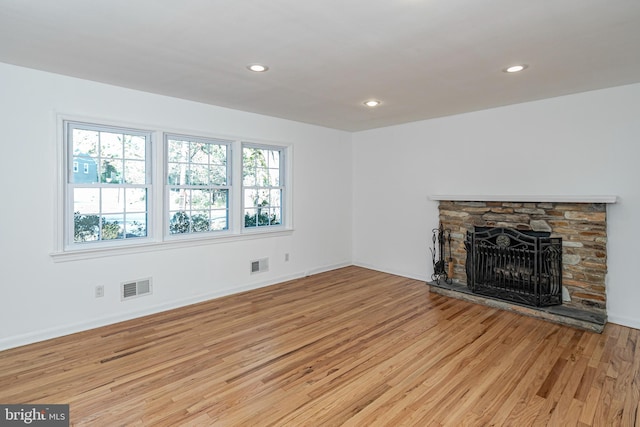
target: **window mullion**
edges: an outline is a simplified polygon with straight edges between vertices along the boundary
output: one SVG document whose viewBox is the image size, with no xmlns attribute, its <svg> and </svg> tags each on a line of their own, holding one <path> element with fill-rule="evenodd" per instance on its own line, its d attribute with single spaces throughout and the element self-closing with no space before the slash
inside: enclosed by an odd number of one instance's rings
<svg viewBox="0 0 640 427">
<path fill-rule="evenodd" d="M 62 119 L 58 128 L 61 142 L 57 151 L 60 166 L 57 190 L 60 195 L 56 222 L 59 226 L 57 246 L 61 252 L 116 248 L 132 243 L 158 243 L 175 238 L 200 237 L 184 235 L 184 231 L 170 232 L 171 215 L 188 210 L 188 234 L 206 232 L 220 232 L 225 235 L 241 234 L 245 227 L 244 216 L 245 208 L 256 212 L 262 207 L 260 226 L 280 225 L 285 215 L 285 168 L 290 166 L 286 157 L 287 148 L 269 144 L 244 143 L 240 140 L 227 140 L 205 137 L 194 137 L 165 133 L 159 130 L 147 130 Z M 256 151 L 245 171 L 254 176 L 256 185 L 244 187 L 243 152 L 245 146 Z M 259 199 L 260 207 L 250 200 L 245 204 L 245 191 L 261 192 Z M 186 154 L 175 150 L 184 143 L 188 144 Z M 180 171 L 180 164 L 186 165 L 187 175 Z M 280 186 L 272 186 L 279 174 Z M 183 205 L 180 201 L 179 196 L 187 197 Z M 178 144 L 169 146 L 169 138 Z"/>
<path fill-rule="evenodd" d="M 165 179 L 166 199 L 164 212 L 167 219 L 163 233 L 172 239 L 189 237 L 195 233 L 220 233 L 230 230 L 229 199 L 229 191 L 225 192 L 226 203 L 222 206 L 218 205 L 220 199 L 215 198 L 218 193 L 225 190 L 229 185 L 230 151 L 231 141 L 182 135 L 165 134 L 164 143 L 166 158 L 163 164 L 167 172 Z"/>
<path fill-rule="evenodd" d="M 242 188 L 243 182 L 242 159 L 242 145 L 241 141 L 237 140 L 231 144 L 231 179 L 230 183 L 231 187 L 230 192 L 230 199 L 229 203 L 230 207 L 230 228 L 235 234 L 239 234 L 242 229 L 242 219 L 244 216 L 244 194 Z"/>
</svg>

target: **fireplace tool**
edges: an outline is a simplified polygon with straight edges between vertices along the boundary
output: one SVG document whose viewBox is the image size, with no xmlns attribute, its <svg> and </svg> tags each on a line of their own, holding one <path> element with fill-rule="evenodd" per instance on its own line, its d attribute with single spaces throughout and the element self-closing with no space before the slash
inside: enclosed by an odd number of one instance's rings
<svg viewBox="0 0 640 427">
<path fill-rule="evenodd" d="M 450 284 L 452 283 L 452 274 L 447 272 L 447 262 L 452 266 L 451 241 L 451 230 L 444 228 L 442 224 L 440 224 L 439 228 L 433 229 L 432 232 L 432 242 L 433 246 L 430 249 L 432 257 L 433 269 L 432 280 L 439 283 L 441 279 L 445 281 L 445 283 Z M 447 244 L 448 246 L 448 261 L 444 261 L 447 258 L 445 253 Z M 449 270 L 453 270 L 450 267 Z"/>
</svg>

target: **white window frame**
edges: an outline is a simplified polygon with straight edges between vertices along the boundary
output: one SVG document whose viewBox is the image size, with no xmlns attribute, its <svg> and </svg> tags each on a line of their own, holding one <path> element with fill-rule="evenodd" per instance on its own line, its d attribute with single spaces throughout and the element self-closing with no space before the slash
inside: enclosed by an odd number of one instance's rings
<svg viewBox="0 0 640 427">
<path fill-rule="evenodd" d="M 164 153 L 163 170 L 163 180 L 165 189 L 163 199 L 164 203 L 163 216 L 163 234 L 166 240 L 189 239 L 198 239 L 209 236 L 229 234 L 233 230 L 231 225 L 234 214 L 233 203 L 234 193 L 232 184 L 233 162 L 233 141 L 222 139 L 171 133 L 164 133 L 163 142 Z M 168 181 L 169 169 L 169 165 L 168 147 L 170 139 L 219 145 L 226 147 L 226 185 L 217 185 L 211 184 L 206 186 L 182 185 L 170 185 Z M 170 233 L 170 223 L 172 216 L 170 209 L 170 192 L 172 188 L 178 188 L 178 187 L 186 189 L 203 189 L 201 188 L 227 190 L 227 228 L 223 230 L 213 230 L 205 232 Z"/>
<path fill-rule="evenodd" d="M 151 174 L 152 164 L 151 156 L 152 134 L 150 130 L 122 126 L 106 125 L 83 121 L 69 120 L 64 120 L 62 125 L 64 134 L 63 143 L 64 157 L 63 161 L 64 169 L 64 204 L 65 208 L 63 213 L 64 223 L 64 251 L 93 250 L 101 248 L 132 245 L 151 240 L 153 229 L 149 225 L 152 213 L 150 207 L 153 202 L 153 179 Z M 131 188 L 144 188 L 146 192 L 147 211 L 146 236 L 127 239 L 101 240 L 90 242 L 83 242 L 79 243 L 74 241 L 74 205 L 73 192 L 75 188 L 109 189 L 114 188 L 124 189 Z M 74 129 L 83 129 L 91 131 L 121 133 L 144 137 L 145 141 L 145 184 L 132 184 L 76 183 L 70 178 L 74 175 L 73 160 L 74 155 L 73 148 L 72 133 Z"/>
<path fill-rule="evenodd" d="M 279 186 L 261 186 L 257 185 L 251 186 L 246 186 L 242 181 L 241 190 L 242 205 L 241 220 L 241 226 L 244 233 L 263 232 L 269 230 L 276 230 L 279 228 L 286 228 L 288 223 L 288 213 L 286 209 L 288 196 L 287 185 L 287 166 L 288 152 L 287 147 L 276 145 L 243 141 L 241 145 L 242 155 L 243 158 L 244 148 L 257 149 L 261 149 L 279 152 Z M 245 224 L 245 210 L 253 207 L 245 206 L 245 190 L 260 190 L 265 189 L 271 190 L 275 189 L 280 190 L 280 224 L 259 225 L 248 227 Z M 244 170 L 243 168 L 242 175 L 244 178 Z M 241 162 L 244 169 L 244 162 Z"/>
<path fill-rule="evenodd" d="M 55 113 L 56 137 L 57 179 L 52 181 L 55 207 L 52 219 L 54 226 L 54 245 L 50 255 L 54 262 L 64 262 L 110 256 L 117 256 L 177 248 L 216 244 L 234 241 L 288 236 L 293 233 L 293 144 L 244 138 L 227 135 L 168 128 L 160 125 L 134 123 L 123 120 L 111 120 L 85 116 Z M 147 159 L 151 163 L 146 172 L 151 175 L 147 197 L 147 236 L 133 239 L 119 239 L 79 245 L 73 244 L 73 204 L 69 205 L 67 179 L 73 157 L 69 155 L 65 125 L 67 121 L 102 127 L 149 132 Z M 164 147 L 165 134 L 176 135 L 189 135 L 206 140 L 226 141 L 230 143 L 229 164 L 229 219 L 228 230 L 223 232 L 197 233 L 187 236 L 167 235 L 168 227 L 168 213 L 166 197 L 166 155 Z M 274 226 L 245 228 L 242 195 L 242 144 L 280 150 L 284 153 L 283 176 L 285 191 L 283 195 L 281 224 Z"/>
</svg>

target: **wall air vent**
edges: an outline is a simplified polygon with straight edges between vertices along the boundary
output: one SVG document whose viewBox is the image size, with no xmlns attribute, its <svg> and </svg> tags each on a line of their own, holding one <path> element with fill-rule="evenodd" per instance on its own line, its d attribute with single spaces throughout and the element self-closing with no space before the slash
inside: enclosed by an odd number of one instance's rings
<svg viewBox="0 0 640 427">
<path fill-rule="evenodd" d="M 152 282 L 151 278 L 147 278 L 134 281 L 125 282 L 121 283 L 121 300 L 125 300 L 146 295 L 150 295 L 152 292 Z"/>
<path fill-rule="evenodd" d="M 264 259 L 254 260 L 250 262 L 250 270 L 251 274 L 255 274 L 264 272 L 268 271 L 269 267 L 268 258 L 262 258 Z"/>
</svg>

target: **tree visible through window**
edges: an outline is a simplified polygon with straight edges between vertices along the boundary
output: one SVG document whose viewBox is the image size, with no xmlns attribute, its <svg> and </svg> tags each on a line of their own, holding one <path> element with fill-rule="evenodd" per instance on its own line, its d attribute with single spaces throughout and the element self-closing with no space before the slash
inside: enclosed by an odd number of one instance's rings
<svg viewBox="0 0 640 427">
<path fill-rule="evenodd" d="M 172 135 L 166 135 L 167 151 L 167 177 L 169 208 L 169 234 L 199 233 L 225 230 L 229 229 L 229 179 L 228 156 L 230 142 Z"/>
<path fill-rule="evenodd" d="M 243 148 L 243 186 L 244 224 L 245 228 L 281 225 L 284 188 L 283 170 L 284 154 L 284 149 L 245 144 Z"/>
<path fill-rule="evenodd" d="M 190 136 L 149 129 L 91 123 L 62 118 L 63 171 L 59 183 L 63 200 L 58 211 L 63 225 L 58 243 L 61 252 L 93 252 L 102 248 L 130 247 L 132 242 L 137 247 L 179 240 L 240 237 L 243 232 L 264 233 L 287 231 L 291 221 L 287 187 L 290 156 L 289 147 L 199 136 Z M 153 176 L 163 184 L 153 183 Z"/>
<path fill-rule="evenodd" d="M 78 243 L 147 237 L 147 199 L 150 183 L 148 177 L 147 151 L 150 140 L 149 132 L 71 122 L 65 122 L 66 138 L 70 161 L 67 176 L 67 196 L 73 209 L 73 234 L 68 240 Z M 82 164 L 82 170 L 77 166 Z"/>
</svg>

